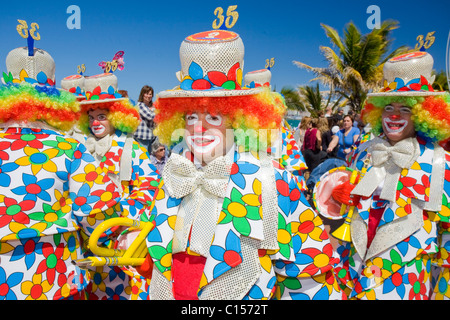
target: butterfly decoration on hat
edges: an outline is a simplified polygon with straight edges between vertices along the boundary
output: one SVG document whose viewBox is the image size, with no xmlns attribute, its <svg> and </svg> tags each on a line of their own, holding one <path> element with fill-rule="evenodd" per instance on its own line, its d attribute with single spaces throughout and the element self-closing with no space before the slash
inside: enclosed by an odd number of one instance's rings
<svg viewBox="0 0 450 320">
<path fill-rule="evenodd" d="M 113 61 L 103 61 L 99 63 L 99 65 L 103 70 L 106 73 L 112 73 L 116 71 L 116 70 L 123 71 L 124 69 L 124 60 L 123 55 L 124 57 L 124 51 L 118 51 L 114 56 L 112 60 Z"/>
</svg>

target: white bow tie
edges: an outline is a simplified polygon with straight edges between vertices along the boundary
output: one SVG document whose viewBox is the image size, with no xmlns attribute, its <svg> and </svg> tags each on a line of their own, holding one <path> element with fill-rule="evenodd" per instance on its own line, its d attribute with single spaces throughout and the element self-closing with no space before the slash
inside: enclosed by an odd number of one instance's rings
<svg viewBox="0 0 450 320">
<path fill-rule="evenodd" d="M 172 154 L 165 166 L 163 170 L 162 176 L 168 191 L 171 196 L 180 199 L 193 192 L 201 185 L 205 190 L 218 197 L 225 197 L 225 194 L 230 174 L 232 164 L 230 159 L 226 156 L 222 156 L 215 159 L 205 167 L 203 171 L 198 171 L 196 167 L 191 161 L 184 157 L 177 154 Z"/>
<path fill-rule="evenodd" d="M 221 198 L 225 197 L 232 164 L 229 157 L 223 156 L 216 158 L 201 171 L 189 160 L 186 157 L 173 153 L 170 157 L 163 170 L 162 176 L 169 195 L 178 199 L 183 199 L 180 206 L 174 230 L 173 253 L 185 251 L 189 240 L 190 249 L 199 254 L 206 257 L 214 235 L 215 226 L 219 217 L 220 209 L 222 203 Z"/>
<path fill-rule="evenodd" d="M 389 142 L 377 137 L 374 140 L 368 151 L 371 155 L 372 166 L 351 193 L 366 197 L 370 196 L 383 181 L 384 184 L 379 198 L 390 201 L 395 201 L 398 182 L 402 169 L 410 168 L 419 155 L 420 152 L 417 140 L 414 138 L 409 138 L 399 141 L 392 147 Z"/>
<path fill-rule="evenodd" d="M 102 138 L 97 140 L 94 135 L 89 135 L 85 141 L 85 145 L 90 153 L 96 155 L 100 158 L 101 158 L 110 150 L 112 143 L 113 138 L 112 135 L 106 135 L 106 136 Z"/>
<path fill-rule="evenodd" d="M 414 148 L 411 137 L 398 142 L 392 147 L 386 140 L 381 140 L 382 142 L 374 145 L 371 154 L 374 167 L 380 167 L 390 159 L 394 164 L 401 168 L 409 168 L 414 161 Z"/>
</svg>

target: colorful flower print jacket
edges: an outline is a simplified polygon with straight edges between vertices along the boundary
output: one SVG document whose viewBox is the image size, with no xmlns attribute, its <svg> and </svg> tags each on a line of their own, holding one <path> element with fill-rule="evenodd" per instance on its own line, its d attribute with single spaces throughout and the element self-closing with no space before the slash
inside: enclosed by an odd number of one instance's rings
<svg viewBox="0 0 450 320">
<path fill-rule="evenodd" d="M 213 241 L 206 255 L 206 261 L 198 292 L 199 299 L 305 299 L 341 299 L 341 293 L 332 270 L 337 261 L 321 220 L 309 205 L 304 197 L 298 179 L 280 167 L 277 161 L 269 160 L 264 164 L 254 154 L 236 152 L 223 203 L 219 218 L 215 226 Z M 171 197 L 165 187 L 156 194 L 156 205 L 150 217 L 142 216 L 143 220 L 154 221 L 157 227 L 149 233 L 147 240 L 149 251 L 154 263 L 152 283 L 166 283 L 155 297 L 151 291 L 151 299 L 169 299 L 172 288 L 171 279 L 174 228 L 182 200 Z M 274 198 L 267 197 L 267 188 L 272 188 Z M 189 248 L 189 242 L 186 252 L 196 255 Z"/>
<path fill-rule="evenodd" d="M 418 157 L 412 166 L 401 171 L 396 190 L 395 202 L 377 199 L 373 196 L 362 199 L 353 217 L 352 226 L 352 243 L 342 242 L 337 250 L 341 258 L 337 273 L 349 298 L 364 299 L 385 299 L 389 300 L 402 299 L 427 299 L 434 295 L 436 299 L 450 298 L 449 281 L 449 273 L 450 261 L 448 252 L 450 248 L 449 221 L 450 169 L 449 165 L 450 155 L 437 145 L 417 138 L 420 150 Z M 372 242 L 367 249 L 367 233 L 371 211 L 384 208 Z M 373 139 L 358 147 L 354 156 L 353 168 L 361 169 Z M 433 198 L 438 200 L 436 210 L 427 210 Z"/>
<path fill-rule="evenodd" d="M 117 130 L 112 140 L 111 147 L 101 160 L 98 171 L 120 184 L 122 190 L 120 203 L 107 211 L 110 216 L 121 216 L 139 220 L 139 215 L 149 209 L 159 180 L 159 176 L 149 158 L 148 152 L 135 141 L 131 136 Z M 99 267 L 91 271 L 91 282 L 87 290 L 89 300 L 147 300 L 147 288 L 151 280 L 142 277 L 132 269 L 116 267 Z M 107 240 L 103 239 L 108 247 L 116 246 L 117 234 L 111 233 Z"/>
<path fill-rule="evenodd" d="M 280 130 L 281 130 L 281 140 L 278 141 L 279 145 L 280 143 L 282 148 L 275 146 L 271 148 L 271 152 L 284 168 L 291 173 L 296 176 L 301 177 L 304 170 L 308 169 L 306 163 L 299 147 L 294 137 L 293 133 L 287 126 L 283 126 Z"/>
<path fill-rule="evenodd" d="M 98 164 L 86 149 L 84 145 L 53 130 L 12 127 L 0 130 L 0 288 L 0 299 L 14 300 L 35 299 L 78 299 L 88 283 L 86 272 L 81 270 L 71 262 L 84 257 L 79 235 L 81 229 L 88 235 L 99 223 L 110 217 L 104 212 L 118 203 L 120 196 L 115 186 L 109 178 L 97 170 Z"/>
</svg>

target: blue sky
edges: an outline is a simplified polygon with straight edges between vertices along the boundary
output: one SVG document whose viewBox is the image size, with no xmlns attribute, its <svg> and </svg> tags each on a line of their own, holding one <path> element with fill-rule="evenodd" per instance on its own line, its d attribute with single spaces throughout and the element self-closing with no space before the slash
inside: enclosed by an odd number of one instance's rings
<svg viewBox="0 0 450 320">
<path fill-rule="evenodd" d="M 380 7 L 381 21 L 392 19 L 399 21 L 401 27 L 393 32 L 394 46 L 406 45 L 412 47 L 416 46 L 418 34 L 426 36 L 427 32 L 435 31 L 436 41 L 428 51 L 434 56 L 436 71 L 446 70 L 446 50 L 450 27 L 448 16 L 450 5 L 449 0 L 405 1 L 382 0 L 312 1 L 265 1 L 218 1 L 181 1 L 177 0 L 163 1 L 93 1 L 72 0 L 68 1 L 32 1 L 24 0 L 2 3 L 2 18 L 0 22 L 0 72 L 6 71 L 5 59 L 9 51 L 20 46 L 26 46 L 26 40 L 20 37 L 16 30 L 18 19 L 39 23 L 41 39 L 34 45 L 49 52 L 56 62 L 56 75 L 57 85 L 66 76 L 76 74 L 78 65 L 85 64 L 87 69 L 84 75 L 95 75 L 103 72 L 97 63 L 111 60 L 117 51 L 124 50 L 125 70 L 115 72 L 119 80 L 119 89 L 128 90 L 132 99 L 137 100 L 141 87 L 146 84 L 153 86 L 156 93 L 172 88 L 178 84 L 175 74 L 180 68 L 179 47 L 184 38 L 191 34 L 212 29 L 215 8 L 221 7 L 225 10 L 232 5 L 238 5 L 239 20 L 231 30 L 241 34 L 245 47 L 245 58 L 244 73 L 264 68 L 266 59 L 275 57 L 275 65 L 272 69 L 272 85 L 278 91 L 287 86 L 293 87 L 309 84 L 314 75 L 295 66 L 291 61 L 296 60 L 313 66 L 322 67 L 326 65 L 319 49 L 320 45 L 330 46 L 320 23 L 332 26 L 342 35 L 345 24 L 352 20 L 363 33 L 371 32 L 365 24 L 372 14 L 366 11 L 371 4 Z M 81 29 L 67 29 L 67 21 L 71 15 L 66 10 L 71 5 L 78 5 L 81 13 Z"/>
</svg>

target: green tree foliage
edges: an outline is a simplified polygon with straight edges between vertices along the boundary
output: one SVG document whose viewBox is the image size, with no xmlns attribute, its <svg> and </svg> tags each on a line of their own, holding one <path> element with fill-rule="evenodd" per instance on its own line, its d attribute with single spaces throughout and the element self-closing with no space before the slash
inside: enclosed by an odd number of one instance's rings
<svg viewBox="0 0 450 320">
<path fill-rule="evenodd" d="M 398 22 L 394 21 L 384 21 L 381 25 L 379 29 L 373 29 L 370 33 L 363 35 L 352 22 L 348 23 L 345 28 L 343 37 L 341 37 L 335 29 L 325 24 L 321 24 L 333 47 L 325 46 L 321 46 L 320 51 L 325 58 L 328 64 L 325 68 L 313 67 L 298 61 L 292 61 L 296 66 L 305 69 L 314 73 L 315 78 L 310 81 L 319 81 L 330 88 L 330 91 L 345 99 L 346 104 L 355 112 L 360 112 L 368 92 L 372 90 L 377 89 L 382 85 L 382 80 L 383 76 L 382 72 L 384 64 L 387 60 L 408 50 L 407 47 L 402 46 L 390 52 L 389 49 L 392 44 L 392 31 L 398 28 Z"/>
</svg>

